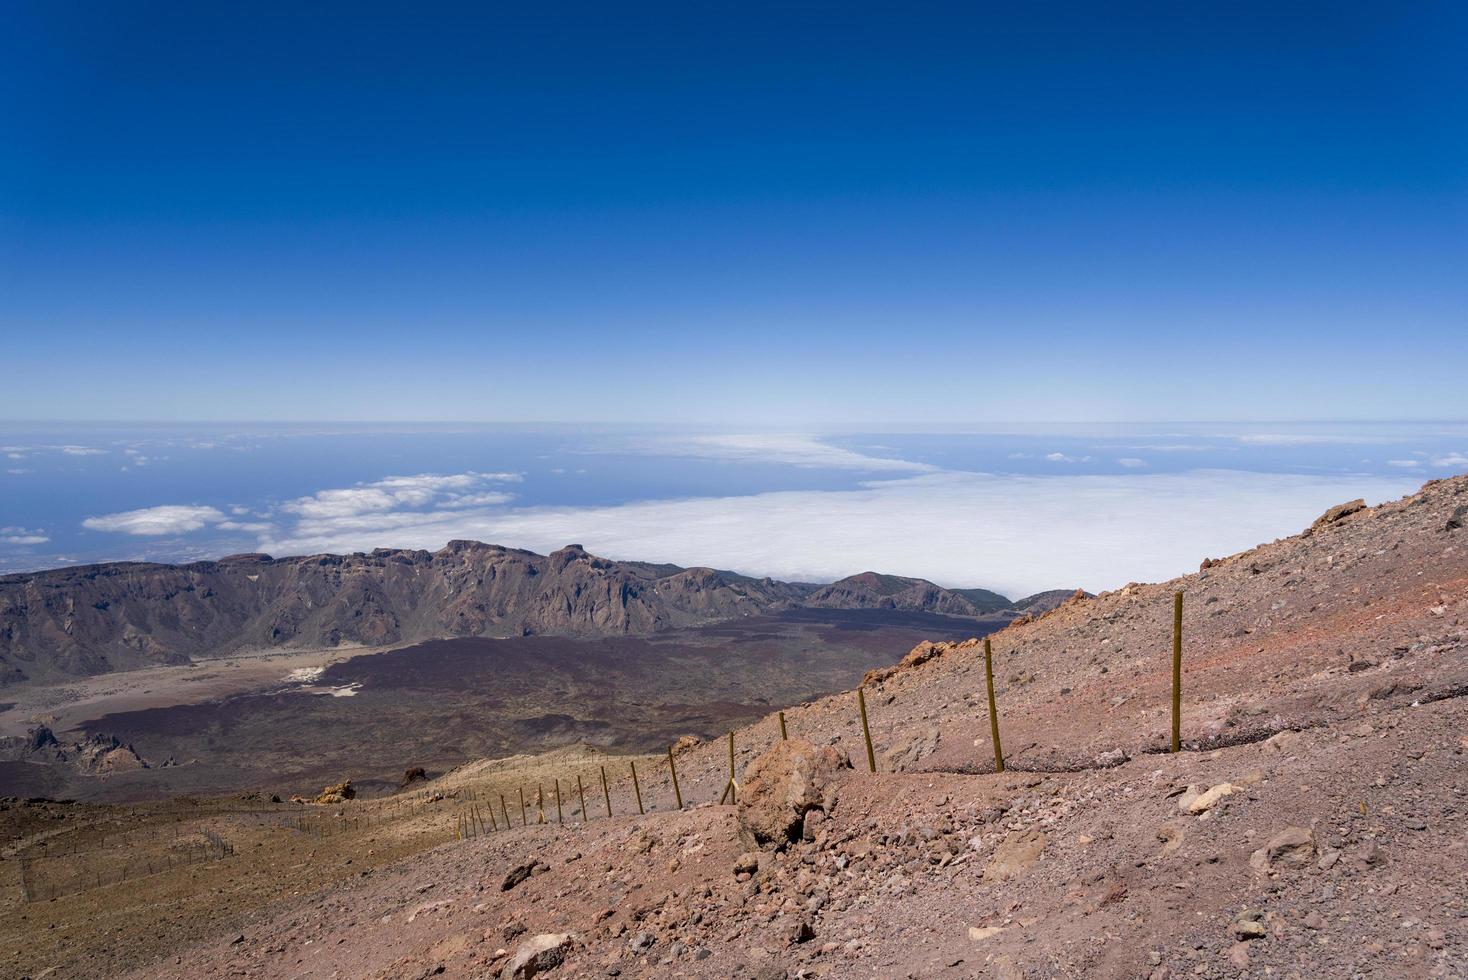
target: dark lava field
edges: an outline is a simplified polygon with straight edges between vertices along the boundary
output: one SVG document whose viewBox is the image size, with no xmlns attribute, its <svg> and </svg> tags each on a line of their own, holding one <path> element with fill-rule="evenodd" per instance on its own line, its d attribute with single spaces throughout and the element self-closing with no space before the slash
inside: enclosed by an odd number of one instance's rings
<svg viewBox="0 0 1468 980">
<path fill-rule="evenodd" d="M 284 794 L 319 790 L 323 784 L 351 777 L 366 793 L 388 790 L 410 766 L 438 773 L 470 759 L 532 753 L 581 740 L 614 752 L 657 752 L 682 735 L 715 736 L 781 707 L 854 686 L 868 669 L 893 663 L 917 642 L 983 635 L 1004 626 L 1008 619 L 980 620 L 895 611 L 794 610 L 647 636 L 587 639 L 541 636 L 506 639 L 468 638 L 433 641 L 336 663 L 308 686 L 298 684 L 206 702 L 109 714 L 83 723 L 82 731 L 107 733 L 132 744 L 152 768 L 106 776 L 67 776 L 65 786 L 47 785 L 46 792 L 96 800 L 140 799 L 166 794 L 261 790 Z"/>
</svg>

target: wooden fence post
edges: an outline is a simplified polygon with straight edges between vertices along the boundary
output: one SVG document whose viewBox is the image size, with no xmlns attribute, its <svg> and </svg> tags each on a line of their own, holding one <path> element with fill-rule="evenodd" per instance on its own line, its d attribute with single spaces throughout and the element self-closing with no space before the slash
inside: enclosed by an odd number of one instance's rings
<svg viewBox="0 0 1468 980">
<path fill-rule="evenodd" d="M 986 637 L 984 643 L 986 681 L 991 727 L 991 736 L 997 773 L 1003 773 L 1005 769 L 1002 750 L 994 689 L 992 665 L 992 653 L 990 639 Z"/>
<path fill-rule="evenodd" d="M 736 771 L 734 742 L 735 734 L 732 730 L 728 737 L 729 758 L 730 776 L 720 800 L 721 806 L 726 798 L 732 804 L 737 804 L 738 783 L 735 777 Z"/>
<path fill-rule="evenodd" d="M 788 736 L 784 711 L 779 711 L 778 714 L 781 737 L 782 741 L 788 741 Z"/>
<path fill-rule="evenodd" d="M 503 794 L 499 794 L 502 807 L 502 814 L 506 829 L 510 829 L 512 825 L 508 811 L 506 802 Z"/>
<path fill-rule="evenodd" d="M 645 810 L 643 804 L 640 792 L 640 788 L 635 765 L 635 761 L 630 761 L 631 772 L 639 814 L 645 814 Z"/>
<path fill-rule="evenodd" d="M 1171 748 L 1173 753 L 1181 752 L 1180 727 L 1182 640 L 1182 627 L 1183 593 L 1178 591 L 1174 594 L 1172 686 L 1172 725 Z"/>
<path fill-rule="evenodd" d="M 601 774 L 601 779 L 604 791 L 605 802 L 607 811 L 607 815 L 609 818 L 613 815 L 609 791 L 609 787 L 604 765 L 600 766 Z"/>
<path fill-rule="evenodd" d="M 589 820 L 581 776 L 578 774 L 576 778 L 578 792 L 580 799 L 580 805 L 584 823 Z"/>
<path fill-rule="evenodd" d="M 875 758 L 869 728 L 867 712 L 863 689 L 858 686 L 857 693 L 860 716 L 870 772 L 876 773 Z"/>
<path fill-rule="evenodd" d="M 522 819 L 522 827 L 528 826 L 527 809 L 524 796 L 523 787 L 517 789 L 519 798 L 519 802 Z"/>
<path fill-rule="evenodd" d="M 543 791 L 543 787 L 538 783 L 537 791 L 538 824 L 545 824 L 545 812 Z"/>
<path fill-rule="evenodd" d="M 564 825 L 561 796 L 558 776 L 554 781 L 554 792 L 556 805 L 557 819 L 558 825 Z"/>
<path fill-rule="evenodd" d="M 682 810 L 683 803 L 677 777 L 676 768 L 672 747 L 670 746 L 668 750 L 668 759 L 670 766 L 670 771 L 675 797 L 677 809 Z"/>
</svg>

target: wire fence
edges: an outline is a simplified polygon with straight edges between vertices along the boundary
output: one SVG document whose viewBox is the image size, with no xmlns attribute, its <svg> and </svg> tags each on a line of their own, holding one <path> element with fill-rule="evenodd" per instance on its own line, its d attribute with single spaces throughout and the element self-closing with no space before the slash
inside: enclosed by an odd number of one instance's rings
<svg viewBox="0 0 1468 980">
<path fill-rule="evenodd" d="M 304 813 L 299 804 L 214 809 L 200 818 L 181 816 L 169 822 L 103 821 L 51 835 L 16 853 L 22 902 L 43 901 L 192 866 L 227 861 L 236 856 L 236 848 L 224 831 L 271 828 L 319 838 L 371 830 L 414 818 L 448 799 L 449 826 L 430 831 L 457 842 L 529 826 L 564 827 L 617 816 L 613 787 L 626 815 L 634 805 L 639 816 L 670 802 L 675 810 L 685 809 L 686 776 L 681 782 L 678 769 L 679 744 L 673 744 L 653 765 L 653 772 L 639 775 L 636 759 L 626 760 L 626 772 L 608 773 L 606 762 L 532 785 L 506 785 L 491 778 L 478 785 L 424 788 L 373 801 L 345 800 L 332 812 L 315 809 Z M 1178 591 L 1173 600 L 1171 752 L 1181 752 L 1182 620 L 1183 594 Z M 1006 772 L 1001 736 L 1001 721 L 994 688 L 992 643 L 987 637 L 983 645 L 988 717 L 995 772 Z M 864 685 L 853 693 L 869 773 L 877 772 L 877 764 Z M 741 789 L 737 774 L 736 732 L 728 732 L 728 774 L 720 783 L 719 803 L 737 803 Z M 790 739 L 784 711 L 777 712 L 779 740 Z M 658 799 L 652 791 L 664 786 L 673 799 Z M 595 803 L 587 803 L 588 787 Z"/>
</svg>

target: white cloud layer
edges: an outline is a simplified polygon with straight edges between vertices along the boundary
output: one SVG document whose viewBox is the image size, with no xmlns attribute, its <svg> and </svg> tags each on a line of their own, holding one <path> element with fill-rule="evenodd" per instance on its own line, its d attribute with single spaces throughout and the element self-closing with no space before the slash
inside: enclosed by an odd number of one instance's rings
<svg viewBox="0 0 1468 980">
<path fill-rule="evenodd" d="M 1378 434 L 1309 433 L 1261 433 L 1236 436 L 1238 442 L 1249 445 L 1291 447 L 1311 445 L 1348 445 L 1402 442 L 1404 437 Z"/>
<path fill-rule="evenodd" d="M 805 468 L 821 468 L 878 472 L 935 472 L 937 468 L 929 464 L 893 458 L 870 456 L 828 444 L 808 435 L 776 433 L 692 435 L 663 437 L 633 442 L 629 448 L 645 455 L 694 457 L 734 462 L 790 465 Z"/>
<path fill-rule="evenodd" d="M 502 509 L 485 507 L 409 511 L 369 507 L 338 513 L 303 514 L 296 526 L 261 540 L 260 549 L 279 555 L 329 551 L 348 552 L 387 546 L 435 549 L 458 537 L 547 551 L 575 541 L 606 557 L 717 566 L 751 574 L 824 581 L 867 569 L 925 577 L 949 586 L 984 586 L 1016 596 L 1049 588 L 1111 589 L 1131 581 L 1159 580 L 1194 569 L 1202 558 L 1223 556 L 1302 529 L 1329 506 L 1361 495 L 1377 503 L 1415 490 L 1411 480 L 1366 476 L 1274 475 L 1228 470 L 1200 470 L 1179 474 L 1027 476 L 945 472 L 868 483 L 856 490 L 775 492 L 735 497 L 640 502 L 604 507 Z"/>
<path fill-rule="evenodd" d="M 156 536 L 197 531 L 208 525 L 217 524 L 225 520 L 225 515 L 213 507 L 189 505 L 163 505 L 87 518 L 81 524 L 91 530 L 143 536 Z"/>
</svg>

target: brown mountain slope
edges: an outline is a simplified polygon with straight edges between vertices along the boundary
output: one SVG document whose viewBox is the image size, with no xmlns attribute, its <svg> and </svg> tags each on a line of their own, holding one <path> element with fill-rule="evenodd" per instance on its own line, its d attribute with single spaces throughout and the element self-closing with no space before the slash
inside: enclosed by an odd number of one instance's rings
<svg viewBox="0 0 1468 980">
<path fill-rule="evenodd" d="M 319 811 L 339 832 L 325 839 L 218 818 L 245 846 L 217 871 L 168 872 L 155 885 L 101 886 L 69 901 L 34 904 L 0 936 L 18 973 L 60 964 L 82 975 L 136 966 L 136 977 L 307 977 L 496 976 L 541 936 L 565 936 L 562 963 L 544 976 L 861 977 L 1460 977 L 1468 960 L 1468 767 L 1468 477 L 1456 477 L 1394 503 L 1341 515 L 1300 535 L 1213 562 L 1196 575 L 1082 599 L 994 636 L 995 676 L 1008 772 L 993 772 L 981 643 L 925 646 L 865 688 L 878 771 L 869 774 L 854 693 L 841 694 L 783 712 L 790 737 L 846 752 L 857 767 L 760 794 L 782 721 L 773 716 L 734 733 L 741 805 L 716 806 L 730 769 L 726 742 L 698 745 L 676 756 L 684 812 L 674 812 L 667 759 L 637 758 L 644 815 L 638 815 L 625 760 L 579 750 L 468 765 L 436 781 L 410 804 L 368 801 Z M 1184 752 L 1167 754 L 1172 592 L 1185 591 Z M 769 806 L 802 799 L 815 804 L 797 841 L 756 850 L 748 831 Z M 568 796 L 565 826 L 535 824 L 536 788 L 586 782 L 590 822 Z M 516 827 L 460 841 L 458 817 L 505 795 Z M 409 840 L 440 845 L 398 863 L 374 854 Z M 606 766 L 616 818 L 604 815 L 597 777 Z M 519 827 L 517 790 L 531 798 L 530 826 Z M 36 833 L 59 831 L 53 815 L 35 815 Z"/>
<path fill-rule="evenodd" d="M 267 647 L 329 647 L 346 644 L 380 645 L 450 636 L 511 636 L 528 632 L 573 635 L 633 634 L 768 611 L 804 597 L 810 587 L 742 577 L 705 568 L 686 569 L 601 559 L 574 545 L 547 555 L 457 540 L 438 552 L 379 549 L 369 554 L 329 555 L 275 559 L 255 554 L 178 566 L 144 563 L 114 563 L 0 577 L 0 684 L 92 674 Z"/>
</svg>

